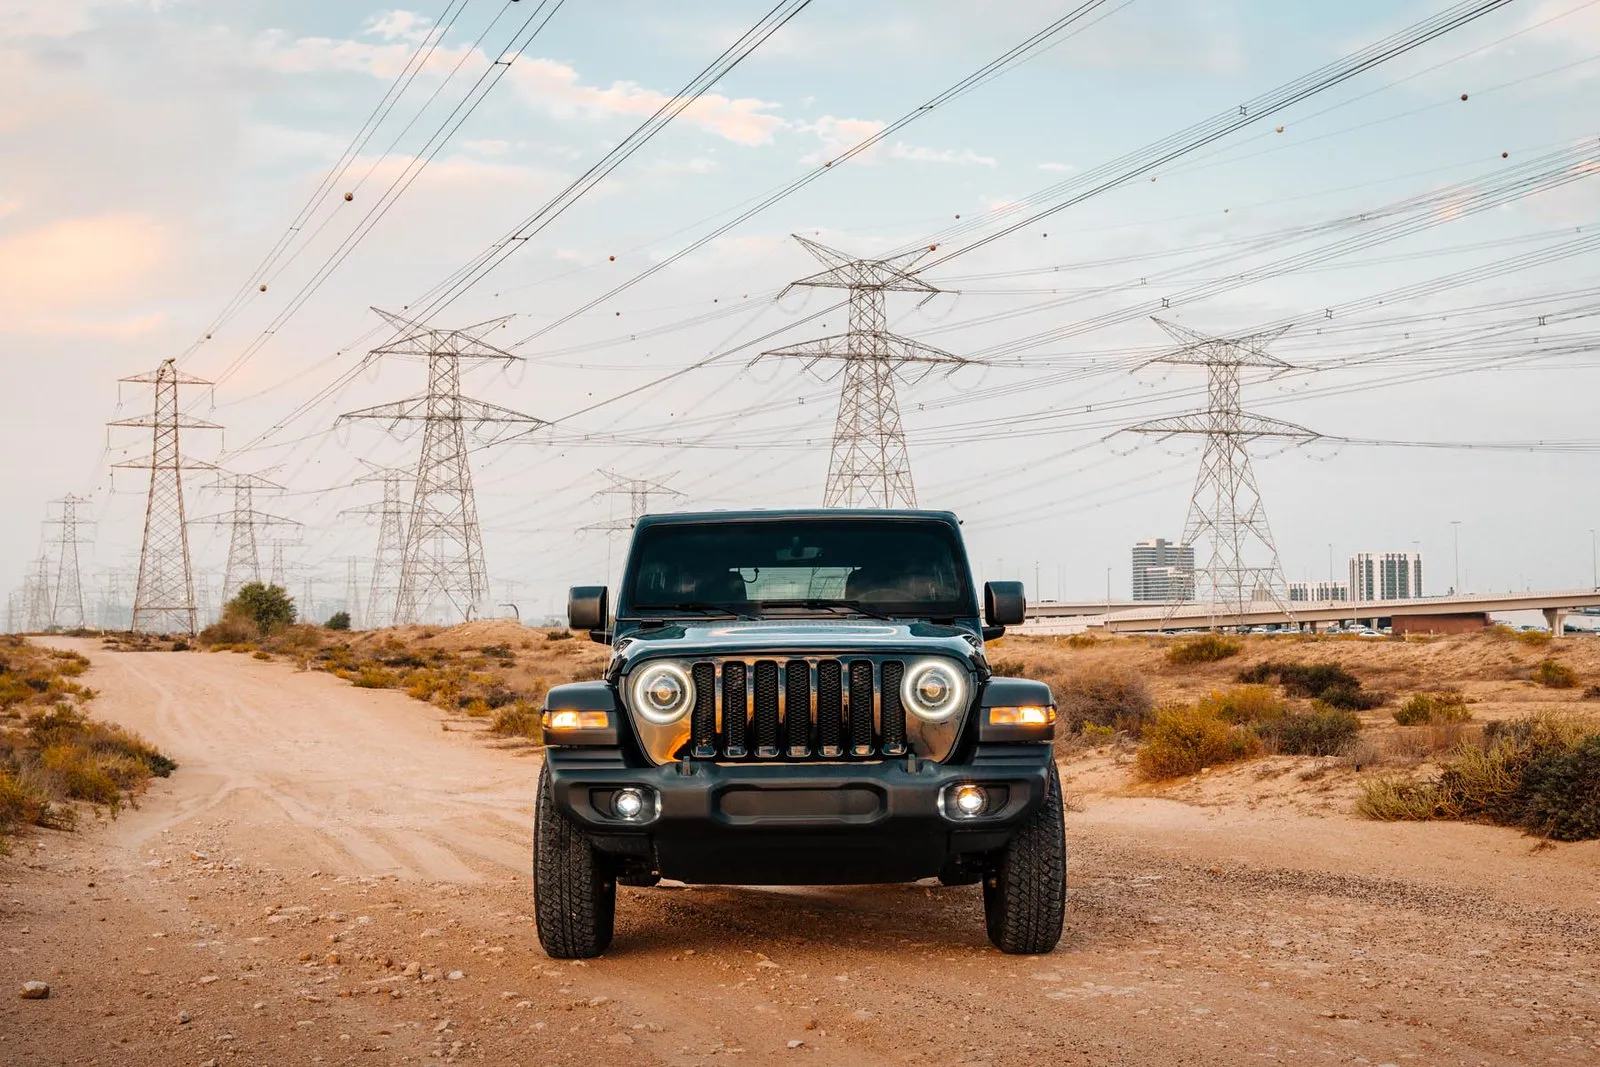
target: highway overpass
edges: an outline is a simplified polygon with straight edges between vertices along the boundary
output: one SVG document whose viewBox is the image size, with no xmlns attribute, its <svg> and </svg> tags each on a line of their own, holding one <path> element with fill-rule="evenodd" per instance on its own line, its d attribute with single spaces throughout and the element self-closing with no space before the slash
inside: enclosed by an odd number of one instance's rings
<svg viewBox="0 0 1600 1067">
<path fill-rule="evenodd" d="M 1124 601 L 1048 602 L 1030 606 L 1028 621 L 1016 630 L 1020 633 L 1068 633 L 1088 630 L 1107 633 L 1132 633 L 1212 627 L 1300 626 L 1321 629 L 1330 624 L 1358 620 L 1391 619 L 1396 629 L 1413 631 L 1458 630 L 1487 624 L 1490 613 L 1541 611 L 1554 634 L 1559 636 L 1568 613 L 1600 611 L 1600 589 L 1468 594 L 1400 600 L 1290 602 L 1287 612 L 1272 601 L 1254 601 L 1240 613 L 1231 605 L 1184 603 L 1174 607 L 1157 603 Z"/>
</svg>

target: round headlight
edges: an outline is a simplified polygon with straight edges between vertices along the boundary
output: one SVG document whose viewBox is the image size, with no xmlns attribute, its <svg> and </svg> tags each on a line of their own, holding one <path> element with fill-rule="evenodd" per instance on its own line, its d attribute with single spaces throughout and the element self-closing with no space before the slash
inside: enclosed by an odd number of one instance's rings
<svg viewBox="0 0 1600 1067">
<path fill-rule="evenodd" d="M 669 725 L 681 719 L 693 702 L 693 684 L 688 674 L 681 667 L 671 663 L 657 663 L 642 668 L 634 677 L 631 688 L 633 709 L 646 720 L 659 725 Z"/>
<path fill-rule="evenodd" d="M 962 710 L 966 702 L 966 679 L 964 673 L 953 665 L 937 662 L 928 662 L 915 666 L 906 673 L 902 688 L 902 699 L 906 707 L 921 719 L 932 721 L 942 721 L 950 718 Z"/>
</svg>

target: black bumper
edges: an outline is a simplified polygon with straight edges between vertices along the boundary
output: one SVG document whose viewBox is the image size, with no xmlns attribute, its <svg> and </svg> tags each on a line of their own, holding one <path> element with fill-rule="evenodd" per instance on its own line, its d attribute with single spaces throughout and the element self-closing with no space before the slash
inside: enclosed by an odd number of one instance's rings
<svg viewBox="0 0 1600 1067">
<path fill-rule="evenodd" d="M 952 765 L 905 761 L 807 764 L 687 762 L 656 767 L 629 766 L 619 749 L 548 749 L 547 754 L 556 808 L 591 837 L 597 847 L 633 866 L 648 867 L 665 877 L 691 883 L 801 885 L 911 881 L 954 869 L 961 859 L 999 850 L 1044 801 L 1051 746 L 1047 744 L 978 745 L 970 760 Z M 951 787 L 969 783 L 983 786 L 990 801 L 980 815 L 962 817 L 948 803 Z M 612 798 L 623 788 L 638 789 L 646 795 L 646 807 L 637 819 L 625 820 L 612 811 Z"/>
</svg>

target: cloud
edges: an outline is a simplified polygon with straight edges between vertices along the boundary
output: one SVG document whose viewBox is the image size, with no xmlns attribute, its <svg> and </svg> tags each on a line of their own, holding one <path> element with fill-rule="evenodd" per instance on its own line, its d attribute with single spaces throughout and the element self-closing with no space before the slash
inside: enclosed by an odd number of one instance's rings
<svg viewBox="0 0 1600 1067">
<path fill-rule="evenodd" d="M 16 333 L 74 333 L 129 335 L 157 328 L 165 319 L 160 313 L 106 310 L 136 302 L 149 276 L 167 262 L 170 245 L 165 229 L 150 218 L 136 215 L 109 214 L 63 219 L 0 238 L 0 328 Z"/>
<path fill-rule="evenodd" d="M 865 139 L 881 132 L 887 126 L 883 121 L 836 117 L 831 115 L 824 115 L 812 123 L 801 123 L 796 128 L 799 132 L 815 134 L 822 142 L 821 147 L 801 157 L 801 162 L 814 164 L 830 161 Z M 855 159 L 869 159 L 877 151 L 874 147 Z"/>
<path fill-rule="evenodd" d="M 922 146 L 913 146 L 897 141 L 890 149 L 888 154 L 891 158 L 923 163 L 963 165 L 979 165 L 992 168 L 997 166 L 998 162 L 995 157 L 979 155 L 970 148 L 958 151 L 950 149 L 938 150 Z"/>
<path fill-rule="evenodd" d="M 527 102 L 558 117 L 619 115 L 641 118 L 651 115 L 672 99 L 669 95 L 628 81 L 616 81 L 606 88 L 583 84 L 574 67 L 548 59 L 525 59 L 512 65 L 510 75 Z M 695 126 L 733 142 L 751 146 L 771 143 L 776 132 L 787 124 L 781 117 L 767 113 L 779 105 L 752 97 L 734 98 L 709 92 L 689 105 L 676 121 Z"/>
<path fill-rule="evenodd" d="M 372 17 L 363 30 L 368 34 L 390 40 L 401 39 L 413 42 L 420 42 L 427 39 L 432 29 L 432 20 L 426 16 L 413 12 L 395 9 Z"/>
<path fill-rule="evenodd" d="M 501 139 L 481 139 L 464 141 L 461 145 L 466 149 L 484 155 L 505 155 L 512 146 L 511 142 Z"/>
<path fill-rule="evenodd" d="M 1042 162 L 1036 165 L 1039 171 L 1062 173 L 1072 171 L 1076 168 L 1073 165 L 1059 162 Z"/>
</svg>

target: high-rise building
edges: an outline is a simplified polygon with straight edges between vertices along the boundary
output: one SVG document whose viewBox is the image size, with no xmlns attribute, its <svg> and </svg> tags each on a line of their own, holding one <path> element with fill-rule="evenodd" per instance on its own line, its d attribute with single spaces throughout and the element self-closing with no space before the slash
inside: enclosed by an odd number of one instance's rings
<svg viewBox="0 0 1600 1067">
<path fill-rule="evenodd" d="M 1290 602 L 1314 602 L 1345 601 L 1349 600 L 1349 588 L 1347 584 L 1325 580 L 1289 582 L 1288 593 Z"/>
<path fill-rule="evenodd" d="M 1351 598 L 1357 601 L 1380 601 L 1420 598 L 1423 594 L 1422 560 L 1418 552 L 1369 552 L 1354 554 L 1349 563 L 1349 591 Z"/>
<path fill-rule="evenodd" d="M 1192 545 L 1172 543 L 1161 537 L 1135 543 L 1132 549 L 1132 599 L 1140 601 L 1173 602 L 1194 600 L 1194 587 L 1195 555 Z"/>
</svg>

